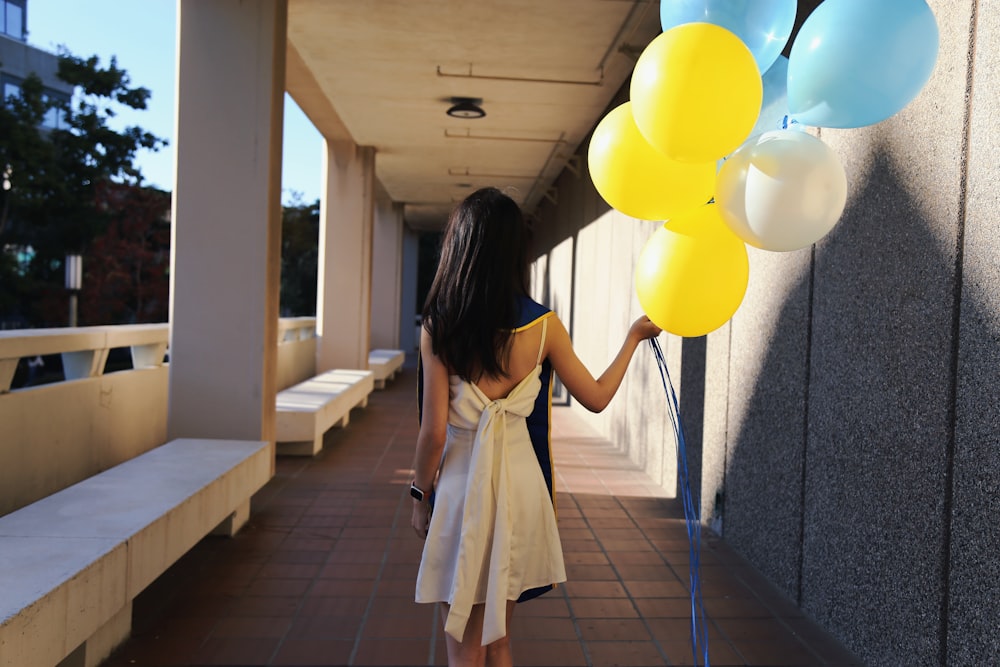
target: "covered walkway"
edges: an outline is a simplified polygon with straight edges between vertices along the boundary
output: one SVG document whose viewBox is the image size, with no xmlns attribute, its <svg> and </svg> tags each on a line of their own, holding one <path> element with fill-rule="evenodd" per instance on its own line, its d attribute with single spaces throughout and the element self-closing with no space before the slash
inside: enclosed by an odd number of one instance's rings
<svg viewBox="0 0 1000 667">
<path fill-rule="evenodd" d="M 276 476 L 254 498 L 252 519 L 236 538 L 206 538 L 136 599 L 133 638 L 111 657 L 105 667 L 241 665 L 405 665 L 446 665 L 443 634 L 433 608 L 413 603 L 414 581 L 421 545 L 409 525 L 410 501 L 406 492 L 417 429 L 416 374 L 412 359 L 386 390 L 374 393 L 366 410 L 354 410 L 349 427 L 328 432 L 324 450 L 314 459 L 278 458 Z M 523 666 L 690 665 L 687 540 L 679 501 L 668 498 L 607 441 L 597 436 L 564 408 L 555 408 L 553 422 L 560 527 L 570 582 L 541 598 L 518 607 L 512 629 L 515 664 Z M 704 539 L 701 568 L 712 665 L 860 665 L 717 539 Z"/>
</svg>

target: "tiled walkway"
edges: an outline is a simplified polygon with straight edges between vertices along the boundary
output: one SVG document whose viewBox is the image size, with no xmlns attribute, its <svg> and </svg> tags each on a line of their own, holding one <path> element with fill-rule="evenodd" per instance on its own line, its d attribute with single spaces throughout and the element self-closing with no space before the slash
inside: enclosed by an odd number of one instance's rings
<svg viewBox="0 0 1000 667">
<path fill-rule="evenodd" d="M 278 458 L 276 477 L 254 498 L 251 522 L 234 538 L 206 538 L 136 600 L 133 638 L 111 657 L 105 667 L 320 665 L 446 665 L 443 635 L 434 607 L 413 603 L 414 580 L 422 543 L 409 527 L 410 501 L 406 492 L 417 429 L 414 367 L 409 362 L 401 375 L 371 397 L 368 408 L 352 411 L 350 425 L 327 434 L 325 449 L 314 459 Z M 688 550 L 680 502 L 669 499 L 608 442 L 598 437 L 564 408 L 555 408 L 553 428 L 560 528 L 570 582 L 545 596 L 517 607 L 511 630 L 515 663 L 522 666 L 693 665 L 689 631 Z M 701 569 L 712 665 L 860 665 L 717 539 L 703 539 Z"/>
</svg>

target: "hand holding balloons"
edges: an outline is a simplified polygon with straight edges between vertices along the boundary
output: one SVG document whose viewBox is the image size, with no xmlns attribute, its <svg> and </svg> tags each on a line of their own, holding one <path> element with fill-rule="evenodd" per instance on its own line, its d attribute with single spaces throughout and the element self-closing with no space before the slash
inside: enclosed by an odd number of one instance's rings
<svg viewBox="0 0 1000 667">
<path fill-rule="evenodd" d="M 937 24 L 925 0 L 824 0 L 803 23 L 787 60 L 779 55 L 788 40 L 795 17 L 797 0 L 660 0 L 660 18 L 664 32 L 652 40 L 637 60 L 630 83 L 630 101 L 610 111 L 594 131 L 587 158 L 594 186 L 611 206 L 634 218 L 668 221 L 645 244 L 636 266 L 636 291 L 642 308 L 656 325 L 677 336 L 702 336 L 721 326 L 733 315 L 743 299 L 749 274 L 746 244 L 771 251 L 790 251 L 812 245 L 831 231 L 846 206 L 846 174 L 836 154 L 817 137 L 789 128 L 787 121 L 803 126 L 848 128 L 874 124 L 898 112 L 920 91 L 934 69 L 939 39 Z M 715 162 L 728 156 L 715 176 Z"/>
<path fill-rule="evenodd" d="M 665 224 L 648 239 L 638 259 L 635 278 L 637 295 L 642 309 L 657 326 L 672 334 L 693 337 L 705 335 L 721 326 L 732 317 L 745 296 L 749 275 L 749 263 L 745 244 L 728 230 L 715 204 L 707 204 Z"/>
</svg>

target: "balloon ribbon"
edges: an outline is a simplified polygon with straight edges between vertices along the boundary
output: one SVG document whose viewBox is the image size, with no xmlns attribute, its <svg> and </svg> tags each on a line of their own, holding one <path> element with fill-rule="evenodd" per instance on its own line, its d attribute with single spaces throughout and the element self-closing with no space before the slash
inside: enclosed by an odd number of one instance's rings
<svg viewBox="0 0 1000 667">
<path fill-rule="evenodd" d="M 700 566 L 701 525 L 699 515 L 699 508 L 693 499 L 688 469 L 684 434 L 680 415 L 678 398 L 673 386 L 664 356 L 656 338 L 649 338 L 649 342 L 654 354 L 667 400 L 669 417 L 674 431 L 677 448 L 679 491 L 682 499 L 689 546 L 689 586 L 691 606 L 691 637 L 693 658 L 695 667 L 699 665 L 699 651 L 702 655 L 704 667 L 709 667 L 708 638 L 699 572 Z"/>
</svg>

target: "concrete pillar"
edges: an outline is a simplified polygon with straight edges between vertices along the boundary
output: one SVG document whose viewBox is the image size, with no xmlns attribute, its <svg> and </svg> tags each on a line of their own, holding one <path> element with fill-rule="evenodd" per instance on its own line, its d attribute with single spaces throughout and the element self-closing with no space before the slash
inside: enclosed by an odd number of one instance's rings
<svg viewBox="0 0 1000 667">
<path fill-rule="evenodd" d="M 171 270 L 171 323 L 168 437 L 205 437 L 274 440 L 281 211 L 280 199 L 287 0 L 261 0 L 257 2 L 179 0 L 179 31 L 176 157 Z"/>
<path fill-rule="evenodd" d="M 335 368 L 367 369 L 370 334 L 373 211 L 374 207 L 374 147 L 360 147 L 349 141 L 327 141 L 324 165 L 325 193 L 321 201 L 317 309 L 317 373 Z"/>
<path fill-rule="evenodd" d="M 403 231 L 402 204 L 394 203 L 385 192 L 378 187 L 374 210 L 372 251 L 371 322 L 370 342 L 372 349 L 400 349 L 400 338 Z"/>
<path fill-rule="evenodd" d="M 401 279 L 400 332 L 399 347 L 408 352 L 417 350 L 419 345 L 419 336 L 415 322 L 415 315 L 421 311 L 423 304 L 417 302 L 417 289 L 419 257 L 419 235 L 404 225 L 402 242 Z"/>
</svg>

